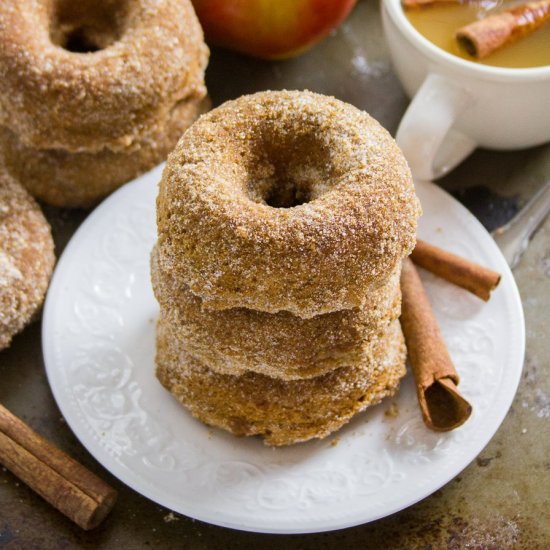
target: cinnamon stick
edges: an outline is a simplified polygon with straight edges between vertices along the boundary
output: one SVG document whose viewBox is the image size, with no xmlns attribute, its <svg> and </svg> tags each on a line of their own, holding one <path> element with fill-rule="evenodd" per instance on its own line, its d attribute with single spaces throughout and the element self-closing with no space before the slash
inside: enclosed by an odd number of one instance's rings
<svg viewBox="0 0 550 550">
<path fill-rule="evenodd" d="M 402 312 L 400 320 L 406 343 L 408 355 L 416 387 L 417 395 L 424 422 L 430 429 L 437 431 L 449 431 L 462 425 L 470 416 L 472 408 L 460 393 L 457 387 L 459 378 L 443 339 L 416 268 L 409 258 L 404 261 L 401 279 L 402 301 Z"/>
<path fill-rule="evenodd" d="M 541 0 L 534 2 L 529 2 L 487 17 L 459 29 L 456 33 L 456 37 L 459 47 L 475 58 L 483 59 L 498 49 L 514 42 L 530 34 L 550 19 L 550 0 Z"/>
<path fill-rule="evenodd" d="M 498 285 L 501 279 L 500 274 L 462 257 L 451 253 L 421 240 L 417 240 L 417 244 L 411 255 L 413 262 L 423 268 L 448 281 L 467 290 L 482 299 L 488 301 L 492 292 Z"/>
<path fill-rule="evenodd" d="M 453 4 L 460 4 L 465 3 L 465 0 L 402 0 L 402 6 L 405 10 L 409 10 L 420 9 L 434 6 L 438 5 Z"/>
<path fill-rule="evenodd" d="M 91 529 L 99 525 L 112 509 L 117 497 L 116 491 L 83 466 L 43 438 L 0 404 L 0 462 L 15 475 L 28 485 L 52 505 L 84 529 Z"/>
</svg>

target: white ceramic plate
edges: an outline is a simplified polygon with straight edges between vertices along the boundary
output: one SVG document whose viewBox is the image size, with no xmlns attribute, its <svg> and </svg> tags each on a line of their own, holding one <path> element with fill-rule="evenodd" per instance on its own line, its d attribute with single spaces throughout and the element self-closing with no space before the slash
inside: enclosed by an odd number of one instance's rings
<svg viewBox="0 0 550 550">
<path fill-rule="evenodd" d="M 524 353 L 524 323 L 520 299 L 511 273 L 491 237 L 467 210 L 434 184 L 424 183 L 417 185 L 424 211 L 419 230 L 420 237 L 490 266 L 503 274 L 502 283 L 488 304 L 426 273 L 422 273 L 440 325 L 462 380 L 461 389 L 473 405 L 474 413 L 464 427 L 447 434 L 432 433 L 423 426 L 409 374 L 396 397 L 356 417 L 351 423 L 328 439 L 277 449 L 268 448 L 257 438 L 236 438 L 224 432 L 210 429 L 192 418 L 158 383 L 154 376 L 154 330 L 158 310 L 149 281 L 149 252 L 155 240 L 155 199 L 162 166 L 120 189 L 96 209 L 78 230 L 59 261 L 46 301 L 43 328 L 43 346 L 48 378 L 62 414 L 85 447 L 115 476 L 143 495 L 175 511 L 214 524 L 243 530 L 274 533 L 304 533 L 339 529 L 375 520 L 407 507 L 435 491 L 466 467 L 491 439 L 509 409 L 520 378 Z M 385 415 L 392 403 L 396 403 L 397 416 Z"/>
</svg>

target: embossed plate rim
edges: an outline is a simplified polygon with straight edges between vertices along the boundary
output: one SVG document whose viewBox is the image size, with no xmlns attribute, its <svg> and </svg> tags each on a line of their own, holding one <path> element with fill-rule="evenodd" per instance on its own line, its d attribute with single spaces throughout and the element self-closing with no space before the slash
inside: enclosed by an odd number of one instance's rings
<svg viewBox="0 0 550 550">
<path fill-rule="evenodd" d="M 55 348 L 60 339 L 56 326 L 56 304 L 75 282 L 67 278 L 74 259 L 81 251 L 78 244 L 91 232 L 98 231 L 97 223 L 111 211 L 133 203 L 138 195 L 155 192 L 157 183 L 163 165 L 126 185 L 102 203 L 79 228 L 60 259 L 46 300 L 43 325 L 43 349 L 48 379 L 59 408 L 73 431 L 90 453 L 108 470 L 129 486 L 157 503 L 199 520 L 236 529 L 268 533 L 302 533 L 326 531 L 351 527 L 387 516 L 413 504 L 437 490 L 464 469 L 487 444 L 502 422 L 511 404 L 519 383 L 523 362 L 525 340 L 523 314 L 518 291 L 510 271 L 492 239 L 481 225 L 467 210 L 444 191 L 430 183 L 419 183 L 419 193 L 436 197 L 436 202 L 446 204 L 459 216 L 461 226 L 478 235 L 476 246 L 494 261 L 493 267 L 503 272 L 503 281 L 499 290 L 506 301 L 506 311 L 513 311 L 511 339 L 506 344 L 509 352 L 507 368 L 501 373 L 494 402 L 489 403 L 487 415 L 474 421 L 484 426 L 484 431 L 466 428 L 473 437 L 468 442 L 468 452 L 459 456 L 452 456 L 426 478 L 423 486 L 396 481 L 402 500 L 383 498 L 378 508 L 366 510 L 356 506 L 362 495 L 353 494 L 355 506 L 335 506 L 338 510 L 314 514 L 316 503 L 313 497 L 311 513 L 304 519 L 305 512 L 284 517 L 275 513 L 245 513 L 234 506 L 210 508 L 206 505 L 182 500 L 181 496 L 161 489 L 155 483 L 154 475 L 150 480 L 125 465 L 93 432 L 90 421 L 80 410 L 73 390 L 66 382 L 66 367 L 57 360 Z M 230 445 L 245 452 L 255 444 L 249 440 L 241 440 L 220 434 L 211 445 Z M 345 428 L 335 437 L 344 441 L 338 445 L 340 453 L 349 439 L 354 445 L 358 438 Z M 308 449 L 313 448 L 316 456 L 328 456 L 322 443 L 313 443 Z M 382 411 L 379 406 L 366 414 L 376 422 Z M 273 483 L 270 468 L 273 462 L 265 463 L 265 478 Z M 363 439 L 361 450 L 368 455 L 368 444 Z M 405 418 L 402 428 L 414 422 Z M 448 439 L 449 445 L 453 445 L 453 439 Z"/>
</svg>

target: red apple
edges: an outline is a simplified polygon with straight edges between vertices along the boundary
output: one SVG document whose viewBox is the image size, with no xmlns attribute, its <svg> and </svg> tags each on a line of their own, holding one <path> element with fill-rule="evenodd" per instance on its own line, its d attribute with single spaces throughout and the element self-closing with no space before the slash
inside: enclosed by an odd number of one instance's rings
<svg viewBox="0 0 550 550">
<path fill-rule="evenodd" d="M 204 30 L 207 41 L 213 44 L 265 59 L 277 59 L 289 57 L 301 53 L 322 39 L 345 19 L 357 0 L 192 0 L 196 11 Z"/>
</svg>

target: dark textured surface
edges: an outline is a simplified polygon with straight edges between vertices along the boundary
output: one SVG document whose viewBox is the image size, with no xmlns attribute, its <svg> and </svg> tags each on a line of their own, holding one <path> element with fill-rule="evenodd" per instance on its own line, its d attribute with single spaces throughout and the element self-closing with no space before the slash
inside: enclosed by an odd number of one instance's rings
<svg viewBox="0 0 550 550">
<path fill-rule="evenodd" d="M 121 484 L 100 467 L 78 442 L 61 417 L 48 386 L 41 357 L 40 324 L 35 324 L 15 339 L 12 347 L 0 354 L 0 401 L 41 433 L 114 485 L 120 492 L 119 501 L 107 521 L 93 532 L 85 533 L 56 512 L 10 474 L 0 468 L 0 548 L 18 549 L 81 548 L 134 549 L 148 548 L 225 549 L 314 549 L 337 548 L 388 549 L 541 549 L 550 548 L 550 513 L 547 503 L 550 493 L 550 460 L 548 453 L 550 406 L 550 347 L 548 336 L 550 301 L 550 220 L 546 221 L 515 271 L 525 310 L 527 330 L 527 358 L 522 382 L 510 413 L 489 445 L 473 463 L 446 486 L 413 507 L 377 522 L 337 532 L 302 536 L 271 536 L 237 532 L 193 521 L 154 504 Z M 331 94 L 366 109 L 393 133 L 408 102 L 389 66 L 376 4 L 371 0 L 360 3 L 344 27 L 310 53 L 288 62 L 265 63 L 214 50 L 207 83 L 215 103 L 248 92 L 269 88 L 305 88 Z M 490 228 L 507 220 L 550 175 L 550 145 L 520 152 L 477 151 L 440 183 L 459 198 Z M 48 209 L 59 251 L 85 216 L 85 212 L 65 212 Z"/>
</svg>

